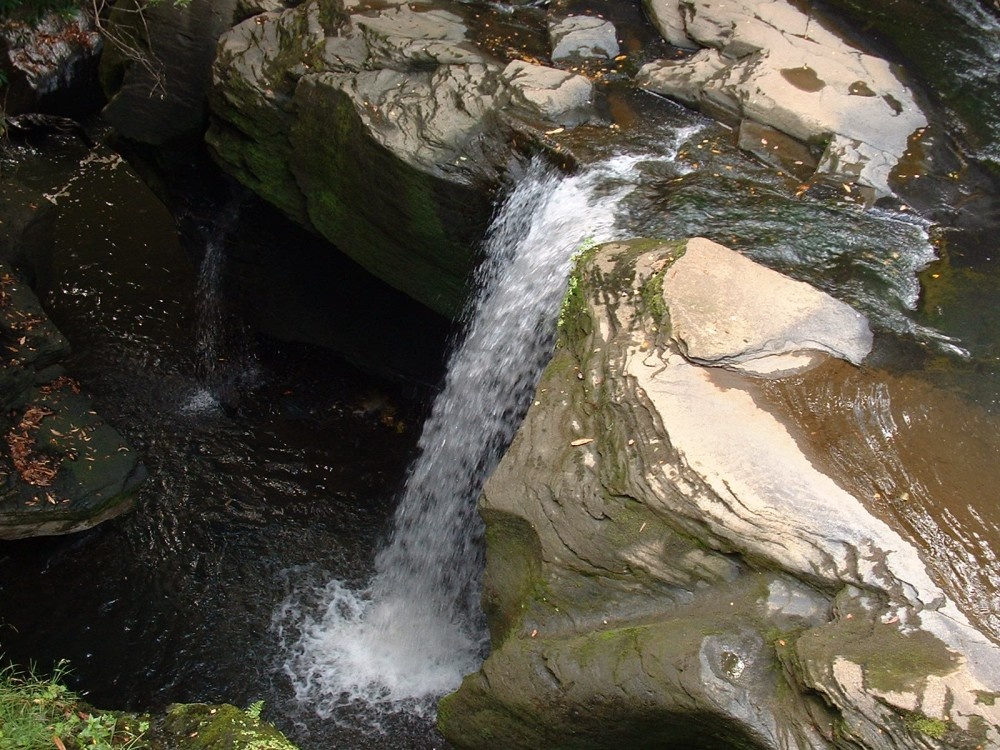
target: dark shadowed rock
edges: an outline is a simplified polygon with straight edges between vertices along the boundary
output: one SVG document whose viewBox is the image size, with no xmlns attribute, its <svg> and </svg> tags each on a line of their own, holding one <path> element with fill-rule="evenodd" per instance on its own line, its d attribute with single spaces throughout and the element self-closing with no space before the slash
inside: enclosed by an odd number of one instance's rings
<svg viewBox="0 0 1000 750">
<path fill-rule="evenodd" d="M 89 528 L 130 509 L 134 492 L 146 473 L 119 433 L 102 422 L 76 384 L 59 364 L 69 351 L 68 343 L 48 318 L 27 284 L 17 279 L 9 266 L 0 262 L 0 394 L 0 430 L 0 539 L 71 533 Z"/>
<path fill-rule="evenodd" d="M 0 19 L 0 71 L 4 76 L 1 88 L 3 95 L 2 110 L 8 115 L 26 112 L 73 108 L 73 98 L 81 88 L 88 93 L 103 42 L 90 17 L 83 10 L 70 13 L 50 12 L 39 19 L 12 13 Z"/>
<path fill-rule="evenodd" d="M 117 0 L 105 24 L 112 39 L 101 61 L 102 82 L 109 100 L 103 111 L 104 118 L 128 139 L 159 146 L 179 138 L 200 137 L 206 122 L 206 92 L 211 79 L 211 68 L 219 36 L 232 26 L 236 0 L 194 0 L 182 8 L 169 1 L 145 7 L 141 17 L 136 13 L 134 0 Z M 129 58 L 131 51 L 140 54 L 144 62 Z"/>
</svg>

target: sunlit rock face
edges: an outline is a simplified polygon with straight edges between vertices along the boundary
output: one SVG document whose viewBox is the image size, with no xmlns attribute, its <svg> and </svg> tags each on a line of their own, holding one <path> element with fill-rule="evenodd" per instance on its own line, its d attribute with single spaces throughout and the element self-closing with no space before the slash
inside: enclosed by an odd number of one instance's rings
<svg viewBox="0 0 1000 750">
<path fill-rule="evenodd" d="M 562 341 L 538 388 L 533 406 L 510 450 L 484 489 L 480 510 L 487 523 L 488 562 L 484 600 L 490 618 L 494 649 L 481 670 L 442 703 L 441 725 L 449 739 L 462 748 L 650 746 L 652 742 L 691 748 L 918 748 L 933 740 L 945 747 L 986 747 L 997 742 L 1000 653 L 990 627 L 954 594 L 956 580 L 919 549 L 903 519 L 883 513 L 836 466 L 836 458 L 779 397 L 785 385 L 819 377 L 834 390 L 855 371 L 891 380 L 864 364 L 873 340 L 865 319 L 835 299 L 756 265 L 714 242 L 696 239 L 670 244 L 640 241 L 605 245 L 584 263 L 563 312 Z M 918 464 L 924 459 L 886 443 L 881 462 Z M 877 477 L 879 467 L 859 461 L 850 471 Z"/>
<path fill-rule="evenodd" d="M 648 0 L 646 5 L 665 38 L 680 47 L 701 50 L 686 59 L 654 62 L 642 68 L 638 81 L 644 88 L 679 99 L 723 120 L 738 124 L 745 119 L 766 125 L 813 146 L 819 155 L 816 172 L 872 189 L 877 197 L 891 194 L 888 177 L 906 153 L 910 139 L 928 124 L 912 93 L 885 60 L 863 52 L 823 26 L 821 20 L 783 0 L 743 0 L 721 3 L 704 0 Z"/>
<path fill-rule="evenodd" d="M 453 12 L 424 2 L 367 4 L 332 0 L 312 0 L 286 11 L 257 14 L 221 38 L 210 99 L 212 115 L 207 141 L 221 166 L 297 221 L 317 231 L 374 274 L 440 313 L 454 317 L 461 307 L 476 247 L 491 213 L 491 201 L 518 143 L 539 141 L 547 129 L 568 128 L 596 120 L 591 82 L 583 76 L 522 60 L 505 63 L 481 50 L 473 41 L 458 4 Z"/>
</svg>

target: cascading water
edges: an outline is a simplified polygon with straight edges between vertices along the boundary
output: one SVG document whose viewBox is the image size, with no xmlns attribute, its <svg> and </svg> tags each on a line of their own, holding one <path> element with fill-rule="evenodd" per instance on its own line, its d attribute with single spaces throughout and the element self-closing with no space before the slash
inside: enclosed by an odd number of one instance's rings
<svg viewBox="0 0 1000 750">
<path fill-rule="evenodd" d="M 337 580 L 326 585 L 320 596 L 320 612 L 304 612 L 295 596 L 276 613 L 275 625 L 290 647 L 285 667 L 300 703 L 312 706 L 321 716 L 331 717 L 341 706 L 372 706 L 376 723 L 380 712 L 404 710 L 419 714 L 431 709 L 432 699 L 458 686 L 462 677 L 478 668 L 487 640 L 478 601 L 481 566 L 480 526 L 475 507 L 482 485 L 513 436 L 553 342 L 557 314 L 574 252 L 587 240 L 610 240 L 618 200 L 632 185 L 622 179 L 642 157 L 617 157 L 578 175 L 565 177 L 538 161 L 533 163 L 497 214 L 485 242 L 486 259 L 476 279 L 478 292 L 467 316 L 465 337 L 451 355 L 446 383 L 436 400 L 419 441 L 420 454 L 410 469 L 395 518 L 395 528 L 387 545 L 377 554 L 375 578 L 360 592 Z"/>
<path fill-rule="evenodd" d="M 224 321 L 221 284 L 223 267 L 225 233 L 221 224 L 212 231 L 205 244 L 204 254 L 200 263 L 196 287 L 196 305 L 195 348 L 199 373 L 203 379 L 211 380 L 217 369 L 220 357 L 220 345 Z"/>
<path fill-rule="evenodd" d="M 226 237 L 239 221 L 240 211 L 240 197 L 230 200 L 224 210 L 220 212 L 206 236 L 203 255 L 199 266 L 195 294 L 195 364 L 199 386 L 186 403 L 184 409 L 190 412 L 202 411 L 233 402 L 240 387 L 254 381 L 256 370 L 253 356 L 243 339 L 242 330 L 227 312 L 223 286 Z"/>
</svg>

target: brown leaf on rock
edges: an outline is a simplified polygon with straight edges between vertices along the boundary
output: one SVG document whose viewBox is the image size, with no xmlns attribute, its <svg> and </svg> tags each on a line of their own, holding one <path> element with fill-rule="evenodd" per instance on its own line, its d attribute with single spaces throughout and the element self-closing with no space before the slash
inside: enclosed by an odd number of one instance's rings
<svg viewBox="0 0 1000 750">
<path fill-rule="evenodd" d="M 5 436 L 15 470 L 25 483 L 41 487 L 52 485 L 58 471 L 59 460 L 53 456 L 41 455 L 36 452 L 37 442 L 34 434 L 45 417 L 54 412 L 34 404 L 26 409 L 18 425 Z"/>
</svg>

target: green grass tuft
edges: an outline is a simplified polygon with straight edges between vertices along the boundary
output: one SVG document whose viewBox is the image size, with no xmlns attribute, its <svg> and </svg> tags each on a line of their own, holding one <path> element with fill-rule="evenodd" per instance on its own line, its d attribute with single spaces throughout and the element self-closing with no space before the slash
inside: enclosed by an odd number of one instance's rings
<svg viewBox="0 0 1000 750">
<path fill-rule="evenodd" d="M 41 677 L 32 670 L 26 673 L 10 665 L 0 668 L 0 750 L 48 750 L 77 747 L 81 750 L 136 750 L 144 745 L 143 738 L 149 727 L 148 722 L 127 719 L 112 713 L 95 711 L 81 702 L 80 697 L 63 684 L 62 680 L 67 673 L 67 663 L 59 662 L 51 678 Z"/>
</svg>

